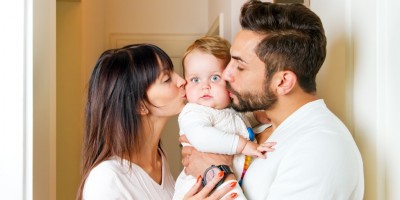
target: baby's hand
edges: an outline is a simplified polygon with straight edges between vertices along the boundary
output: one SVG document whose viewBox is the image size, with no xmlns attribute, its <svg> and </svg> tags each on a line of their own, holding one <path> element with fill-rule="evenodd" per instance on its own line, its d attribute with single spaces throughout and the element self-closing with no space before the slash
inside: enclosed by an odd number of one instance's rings
<svg viewBox="0 0 400 200">
<path fill-rule="evenodd" d="M 269 142 L 260 144 L 260 145 L 250 141 L 248 141 L 243 149 L 241 153 L 245 155 L 262 158 L 265 159 L 266 157 L 266 152 L 272 152 L 276 149 L 272 148 L 276 143 L 277 142 Z"/>
</svg>

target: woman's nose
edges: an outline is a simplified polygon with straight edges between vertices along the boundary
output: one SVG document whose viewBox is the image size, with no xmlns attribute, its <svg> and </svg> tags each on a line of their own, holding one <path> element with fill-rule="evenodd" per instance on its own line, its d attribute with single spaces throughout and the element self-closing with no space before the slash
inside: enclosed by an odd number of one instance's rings
<svg viewBox="0 0 400 200">
<path fill-rule="evenodd" d="M 182 87 L 186 84 L 186 80 L 184 79 L 179 75 L 175 73 L 176 78 L 177 76 L 177 82 L 176 80 L 177 86 L 178 87 Z"/>
</svg>

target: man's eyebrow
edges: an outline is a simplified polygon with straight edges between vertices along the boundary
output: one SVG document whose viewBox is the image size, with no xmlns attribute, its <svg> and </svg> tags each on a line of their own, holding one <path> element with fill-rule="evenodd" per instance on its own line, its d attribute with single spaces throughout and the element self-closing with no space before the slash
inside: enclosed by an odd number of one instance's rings
<svg viewBox="0 0 400 200">
<path fill-rule="evenodd" d="M 240 61 L 244 63 L 246 63 L 243 59 L 237 56 L 230 56 L 234 59 Z"/>
</svg>

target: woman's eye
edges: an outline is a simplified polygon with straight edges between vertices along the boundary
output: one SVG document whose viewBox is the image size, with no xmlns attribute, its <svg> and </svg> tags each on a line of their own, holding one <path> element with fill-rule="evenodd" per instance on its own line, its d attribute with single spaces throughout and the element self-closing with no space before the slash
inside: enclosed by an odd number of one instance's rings
<svg viewBox="0 0 400 200">
<path fill-rule="evenodd" d="M 190 81 L 194 83 L 199 83 L 200 81 L 200 79 L 196 77 L 195 78 L 191 78 Z"/>
<path fill-rule="evenodd" d="M 222 78 L 218 75 L 212 75 L 211 77 L 211 81 L 214 82 L 215 82 L 221 79 Z"/>
<path fill-rule="evenodd" d="M 168 78 L 165 78 L 163 82 L 166 83 L 171 81 L 171 77 L 166 77 Z"/>
</svg>

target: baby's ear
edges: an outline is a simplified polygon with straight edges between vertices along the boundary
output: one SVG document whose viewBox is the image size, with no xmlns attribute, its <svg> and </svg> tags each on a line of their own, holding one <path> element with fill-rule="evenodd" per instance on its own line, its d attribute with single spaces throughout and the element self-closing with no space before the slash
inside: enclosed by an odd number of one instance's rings
<svg viewBox="0 0 400 200">
<path fill-rule="evenodd" d="M 138 111 L 140 115 L 145 115 L 149 114 L 149 111 L 145 103 L 143 102 L 141 102 L 139 106 L 139 107 Z"/>
<path fill-rule="evenodd" d="M 276 90 L 278 94 L 283 95 L 290 93 L 295 86 L 297 82 L 297 76 L 291 71 L 281 71 L 283 72 L 279 72 L 277 79 L 278 82 Z"/>
</svg>

